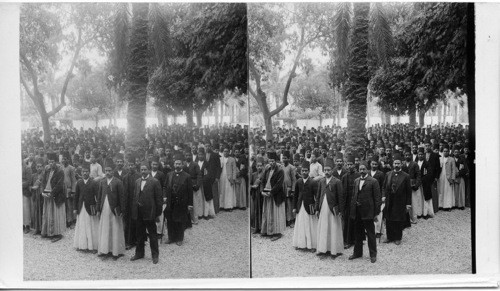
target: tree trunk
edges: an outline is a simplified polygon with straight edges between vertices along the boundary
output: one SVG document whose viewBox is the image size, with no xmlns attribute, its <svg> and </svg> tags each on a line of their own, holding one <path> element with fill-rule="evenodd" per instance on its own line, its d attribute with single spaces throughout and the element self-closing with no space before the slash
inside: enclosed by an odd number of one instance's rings
<svg viewBox="0 0 500 291">
<path fill-rule="evenodd" d="M 202 120 L 203 114 L 203 110 L 200 109 L 196 111 L 196 117 L 197 123 L 197 127 L 201 128 L 203 127 Z"/>
<path fill-rule="evenodd" d="M 95 127 L 97 129 L 99 127 L 99 123 L 98 125 L 99 119 L 98 114 L 96 114 L 95 116 L 95 120 L 96 124 Z"/>
<path fill-rule="evenodd" d="M 347 147 L 357 151 L 363 147 L 366 134 L 366 127 L 367 99 L 369 77 L 368 62 L 368 28 L 369 30 L 368 20 L 370 7 L 370 3 L 362 3 L 356 2 L 354 5 L 354 14 L 353 33 L 351 38 L 350 51 L 350 56 L 348 72 L 349 80 L 346 84 L 346 88 L 347 100 L 349 100 L 347 121 Z"/>
<path fill-rule="evenodd" d="M 413 103 L 409 105 L 409 124 L 415 126 L 416 124 L 416 105 Z"/>
<path fill-rule="evenodd" d="M 265 115 L 264 114 L 264 119 L 266 134 L 266 141 L 269 142 L 273 140 L 273 133 L 272 118 L 269 114 Z"/>
<path fill-rule="evenodd" d="M 420 109 L 419 112 L 419 125 L 420 127 L 424 127 L 425 123 L 425 117 L 426 111 L 424 109 Z"/>
<path fill-rule="evenodd" d="M 49 115 L 45 112 L 40 112 L 39 110 L 41 121 L 42 121 L 42 125 L 44 136 L 44 145 L 47 147 L 50 141 L 50 128 Z"/>
<path fill-rule="evenodd" d="M 191 109 L 187 109 L 189 110 L 185 110 L 186 120 L 187 126 L 191 128 L 192 127 L 194 127 L 193 114 L 193 110 Z"/>
<path fill-rule="evenodd" d="M 130 54 L 129 68 L 127 76 L 130 85 L 129 89 L 129 93 L 131 97 L 128 103 L 127 121 L 128 125 L 127 128 L 126 147 L 131 148 L 135 148 L 141 146 L 146 132 L 146 105 L 148 77 L 148 58 L 149 54 L 148 45 L 148 23 L 149 3 L 132 3 L 133 15 L 133 19 L 130 46 L 131 56 Z"/>
<path fill-rule="evenodd" d="M 443 110 L 442 106 L 443 108 L 442 104 L 439 104 L 436 109 L 438 120 L 438 124 L 441 124 L 442 120 L 442 108 Z"/>
<path fill-rule="evenodd" d="M 456 103 L 455 107 L 453 119 L 453 122 L 456 123 L 458 122 L 459 109 L 459 105 L 457 104 Z"/>
</svg>

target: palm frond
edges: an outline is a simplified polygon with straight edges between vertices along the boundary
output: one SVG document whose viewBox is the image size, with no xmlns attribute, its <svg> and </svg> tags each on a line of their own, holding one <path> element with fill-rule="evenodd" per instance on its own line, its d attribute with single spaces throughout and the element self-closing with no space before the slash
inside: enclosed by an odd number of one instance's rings
<svg viewBox="0 0 500 291">
<path fill-rule="evenodd" d="M 349 35 L 351 29 L 352 17 L 352 3 L 338 3 L 337 12 L 334 17 L 334 26 L 336 34 L 336 44 L 338 52 L 337 51 L 339 60 L 345 61 L 348 59 Z"/>
<path fill-rule="evenodd" d="M 171 56 L 171 46 L 170 27 L 170 23 L 168 18 L 158 3 L 150 3 L 149 18 L 149 25 L 150 29 L 149 34 L 149 40 L 151 53 L 153 60 L 152 60 L 154 65 L 165 65 L 168 61 Z"/>
<path fill-rule="evenodd" d="M 387 64 L 388 59 L 391 54 L 393 50 L 394 44 L 391 27 L 390 27 L 383 4 L 381 3 L 372 3 L 369 16 L 370 20 L 370 31 L 369 31 L 375 53 L 377 56 L 378 62 L 381 66 Z"/>
</svg>

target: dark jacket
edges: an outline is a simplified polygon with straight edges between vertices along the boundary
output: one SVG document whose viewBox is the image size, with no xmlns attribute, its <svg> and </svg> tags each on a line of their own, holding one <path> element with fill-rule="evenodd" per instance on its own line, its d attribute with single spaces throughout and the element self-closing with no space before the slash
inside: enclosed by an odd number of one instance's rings
<svg viewBox="0 0 500 291">
<path fill-rule="evenodd" d="M 128 170 L 124 168 L 122 168 L 122 172 L 121 175 L 119 174 L 117 169 L 114 170 L 113 175 L 115 177 L 119 179 L 124 183 L 124 179 L 128 173 Z"/>
<path fill-rule="evenodd" d="M 202 183 L 202 178 L 201 174 L 200 169 L 197 162 L 191 162 L 190 160 L 189 165 L 184 166 L 184 171 L 189 174 L 191 178 L 191 182 L 194 188 L 193 190 L 196 191 L 201 187 Z"/>
<path fill-rule="evenodd" d="M 98 200 L 98 211 L 102 213 L 102 211 L 106 196 L 108 197 L 109 206 L 110 206 L 112 213 L 116 216 L 120 215 L 125 210 L 126 204 L 126 198 L 122 181 L 117 178 L 113 177 L 109 185 L 107 183 L 107 178 L 104 178 L 99 181 Z"/>
<path fill-rule="evenodd" d="M 411 187 L 414 191 L 418 190 L 421 184 L 421 180 L 420 171 L 418 166 L 416 162 L 412 161 L 407 166 L 405 161 L 403 162 L 402 163 L 402 171 L 407 172 L 405 173 L 409 174 Z"/>
<path fill-rule="evenodd" d="M 341 174 L 339 176 L 338 171 L 338 169 L 336 168 L 332 170 L 332 176 L 340 180 L 343 178 L 341 177 L 347 173 L 347 171 L 346 170 L 342 168 Z"/>
<path fill-rule="evenodd" d="M 51 193 L 53 198 L 54 198 L 56 205 L 59 206 L 66 201 L 65 189 L 64 184 L 64 174 L 63 170 L 59 167 L 57 167 L 50 181 L 48 181 L 48 180 L 51 170 L 49 169 L 46 170 L 45 173 L 44 181 L 42 185 L 43 187 L 42 192 L 45 188 L 47 183 L 50 182 L 52 189 Z"/>
<path fill-rule="evenodd" d="M 208 173 L 208 166 L 209 166 L 208 162 L 204 161 L 200 169 L 201 176 L 203 189 L 203 193 L 206 201 L 209 201 L 213 199 L 212 188 L 213 182 L 214 184 L 214 179 L 209 176 Z M 199 161 L 195 162 L 198 163 L 198 162 Z"/>
<path fill-rule="evenodd" d="M 188 206 L 193 206 L 193 193 L 192 182 L 191 178 L 189 174 L 183 171 L 179 172 L 179 173 L 173 171 L 168 174 L 164 190 L 165 192 L 165 197 L 167 198 L 165 212 L 169 213 L 170 212 L 174 221 L 179 222 L 187 222 L 187 212 Z"/>
<path fill-rule="evenodd" d="M 429 165 L 428 169 L 428 173 L 432 179 L 432 180 L 436 179 L 440 179 L 439 178 L 441 171 L 440 159 L 439 154 L 437 154 L 433 152 L 431 152 L 428 160 L 425 158 L 427 158 L 427 154 L 426 152 L 424 160 L 425 159 Z"/>
<path fill-rule="evenodd" d="M 216 153 L 212 152 L 213 153 L 207 153 L 207 158 L 206 162 L 208 163 L 207 168 L 207 176 L 212 179 L 215 180 L 215 179 L 219 179 L 222 171 L 222 169 L 220 161 L 220 155 Z"/>
<path fill-rule="evenodd" d="M 382 188 L 385 177 L 385 173 L 379 170 L 376 170 L 375 174 L 372 177 L 371 172 L 371 171 L 368 172 L 369 176 L 370 176 L 377 180 L 378 183 L 380 187 L 380 191 L 382 192 Z"/>
<path fill-rule="evenodd" d="M 276 204 L 277 205 L 281 205 L 285 198 L 285 192 L 283 187 L 284 173 L 280 166 L 276 166 L 270 181 L 271 186 L 271 190 L 270 193 L 274 200 Z M 265 171 L 262 179 L 261 184 L 262 189 L 265 189 L 271 168 L 272 167 L 268 167 Z"/>
<path fill-rule="evenodd" d="M 365 180 L 361 188 L 360 187 L 361 177 L 356 178 L 354 185 L 354 191 L 350 206 L 351 207 L 350 216 L 351 219 L 356 219 L 356 211 L 360 211 L 360 216 L 362 220 L 373 220 L 380 212 L 381 200 L 381 196 L 380 187 L 376 179 L 372 178 L 371 176 L 367 175 Z"/>
<path fill-rule="evenodd" d="M 403 222 L 406 221 L 406 206 L 411 206 L 411 198 L 412 192 L 410 182 L 410 178 L 408 174 L 403 171 L 399 171 L 397 175 L 394 171 L 390 171 L 386 176 L 384 181 L 383 190 L 383 195 L 386 199 L 385 201 L 384 216 L 387 220 L 392 221 L 399 221 Z"/>
<path fill-rule="evenodd" d="M 77 210 L 77 214 L 80 214 L 81 209 L 84 202 L 85 208 L 88 214 L 92 216 L 91 207 L 92 204 L 96 208 L 99 185 L 98 182 L 94 181 L 93 178 L 89 178 L 86 185 L 83 179 L 80 179 L 76 184 L 74 202 L 74 209 Z"/>
<path fill-rule="evenodd" d="M 166 176 L 162 171 L 158 170 L 155 176 L 152 176 L 152 172 L 151 170 L 150 176 L 153 178 L 157 179 L 159 181 L 161 189 L 162 189 L 162 196 L 163 194 L 163 189 L 165 182 Z"/>
<path fill-rule="evenodd" d="M 163 199 L 162 188 L 160 183 L 157 179 L 150 176 L 150 175 L 146 178 L 146 182 L 141 192 L 141 188 L 142 178 L 137 179 L 135 183 L 135 188 L 131 212 L 131 218 L 135 220 L 137 219 L 139 210 L 141 212 L 142 220 L 154 220 L 161 215 L 162 211 Z"/>
<path fill-rule="evenodd" d="M 30 197 L 31 197 L 31 192 L 30 188 L 32 180 L 32 176 L 33 176 L 31 168 L 26 165 L 23 162 L 22 169 L 22 190 L 23 196 Z"/>
<path fill-rule="evenodd" d="M 293 208 L 296 209 L 296 212 L 299 213 L 303 202 L 306 212 L 311 215 L 314 214 L 314 210 L 316 210 L 316 193 L 317 193 L 315 185 L 318 183 L 314 183 L 312 178 L 308 178 L 304 184 L 304 179 L 300 178 L 295 185 L 295 192 L 293 204 Z M 312 204 L 314 209 L 312 214 L 310 208 Z"/>
<path fill-rule="evenodd" d="M 420 168 L 419 167 L 422 184 L 422 187 L 423 193 L 425 200 L 428 200 L 432 198 L 432 185 L 434 181 L 433 173 L 430 169 L 430 164 L 424 159 Z M 418 165 L 418 160 L 417 162 L 417 167 Z"/>
<path fill-rule="evenodd" d="M 326 181 L 326 177 L 321 179 L 318 184 L 318 189 L 316 203 L 316 210 L 321 211 L 322 205 L 325 195 L 327 200 L 329 210 L 335 215 L 333 209 L 336 209 L 337 214 L 344 212 L 344 203 L 345 205 L 343 194 L 342 184 L 340 180 L 332 176 L 331 180 L 329 182 L 327 186 Z"/>
</svg>

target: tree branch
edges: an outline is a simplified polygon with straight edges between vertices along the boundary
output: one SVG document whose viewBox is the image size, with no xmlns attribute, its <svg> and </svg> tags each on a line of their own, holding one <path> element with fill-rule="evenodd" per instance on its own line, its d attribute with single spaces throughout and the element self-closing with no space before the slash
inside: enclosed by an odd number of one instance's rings
<svg viewBox="0 0 500 291">
<path fill-rule="evenodd" d="M 69 69 L 68 70 L 63 87 L 61 91 L 60 98 L 60 104 L 55 108 L 51 111 L 48 114 L 49 117 L 54 115 L 62 109 L 66 104 L 65 100 L 65 96 L 69 82 L 73 76 L 72 77 L 72 72 L 76 64 L 76 61 L 83 46 L 84 45 L 82 41 L 82 32 L 80 28 L 78 31 L 78 39 L 76 49 Z"/>
</svg>

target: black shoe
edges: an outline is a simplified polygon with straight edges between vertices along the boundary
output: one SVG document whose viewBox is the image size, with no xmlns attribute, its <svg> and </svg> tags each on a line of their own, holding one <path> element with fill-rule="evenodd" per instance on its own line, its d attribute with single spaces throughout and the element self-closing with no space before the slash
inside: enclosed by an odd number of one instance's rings
<svg viewBox="0 0 500 291">
<path fill-rule="evenodd" d="M 112 257 L 114 261 L 119 260 L 117 259 L 121 256 L 112 256 Z"/>
<path fill-rule="evenodd" d="M 381 233 L 377 233 L 376 236 L 376 238 L 379 238 L 383 235 Z"/>
<path fill-rule="evenodd" d="M 277 234 L 279 235 L 274 235 L 271 239 L 271 241 L 275 241 L 281 238 L 282 236 L 282 234 Z"/>
<path fill-rule="evenodd" d="M 397 240 L 394 242 L 396 245 L 400 245 L 401 244 L 401 240 Z"/>
<path fill-rule="evenodd" d="M 176 242 L 177 246 L 182 246 L 183 245 L 183 241 L 178 241 Z"/>
<path fill-rule="evenodd" d="M 52 243 L 54 243 L 62 239 L 62 235 L 56 235 L 58 236 L 54 236 L 51 240 Z"/>
<path fill-rule="evenodd" d="M 371 257 L 370 259 L 371 263 L 375 263 L 376 261 L 376 257 Z"/>
<path fill-rule="evenodd" d="M 349 256 L 348 260 L 352 260 L 363 257 L 359 255 L 354 255 L 354 254 L 350 256 Z"/>
<path fill-rule="evenodd" d="M 137 254 L 135 255 L 132 257 L 131 257 L 130 261 L 133 261 L 144 258 L 144 256 L 138 256 Z"/>
<path fill-rule="evenodd" d="M 160 258 L 156 257 L 154 258 L 153 259 L 153 264 L 157 264 L 159 260 L 159 259 Z"/>
</svg>

